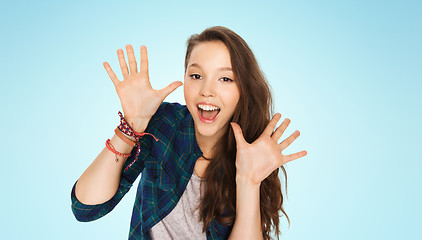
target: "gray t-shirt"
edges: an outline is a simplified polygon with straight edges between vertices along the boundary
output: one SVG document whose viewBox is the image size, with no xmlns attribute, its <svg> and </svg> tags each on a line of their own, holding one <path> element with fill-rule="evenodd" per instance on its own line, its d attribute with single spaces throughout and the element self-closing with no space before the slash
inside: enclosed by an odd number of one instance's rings
<svg viewBox="0 0 422 240">
<path fill-rule="evenodd" d="M 199 209 L 194 210 L 198 205 L 201 197 L 204 194 L 203 189 L 200 189 L 201 178 L 194 171 L 181 198 L 174 209 L 159 222 L 152 227 L 149 232 L 153 240 L 174 239 L 181 239 L 185 240 L 190 239 L 206 239 L 206 234 L 202 231 L 203 225 L 202 221 L 199 221 Z"/>
</svg>

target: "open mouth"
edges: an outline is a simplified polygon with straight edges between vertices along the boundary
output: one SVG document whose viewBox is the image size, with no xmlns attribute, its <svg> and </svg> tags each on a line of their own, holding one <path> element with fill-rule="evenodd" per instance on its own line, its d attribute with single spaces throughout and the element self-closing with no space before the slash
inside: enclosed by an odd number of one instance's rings
<svg viewBox="0 0 422 240">
<path fill-rule="evenodd" d="M 207 104 L 199 104 L 197 105 L 199 116 L 200 116 L 202 121 L 207 123 L 211 122 L 216 119 L 220 111 L 220 108 L 216 106 Z"/>
</svg>

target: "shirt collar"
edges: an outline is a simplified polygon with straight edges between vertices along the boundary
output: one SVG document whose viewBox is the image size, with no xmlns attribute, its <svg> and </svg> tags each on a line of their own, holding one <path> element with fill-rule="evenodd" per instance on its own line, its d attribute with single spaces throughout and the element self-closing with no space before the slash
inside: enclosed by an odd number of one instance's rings
<svg viewBox="0 0 422 240">
<path fill-rule="evenodd" d="M 180 112 L 184 117 L 180 126 L 179 131 L 180 135 L 180 139 L 183 143 L 184 147 L 183 148 L 183 152 L 194 154 L 198 157 L 202 156 L 203 153 L 197 143 L 195 135 L 194 122 L 192 117 L 186 106 L 183 107 Z"/>
</svg>

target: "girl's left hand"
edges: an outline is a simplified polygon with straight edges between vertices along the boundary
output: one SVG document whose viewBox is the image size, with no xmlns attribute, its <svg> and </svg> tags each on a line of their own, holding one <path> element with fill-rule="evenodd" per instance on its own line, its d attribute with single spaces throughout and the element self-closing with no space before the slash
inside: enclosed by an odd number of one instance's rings
<svg viewBox="0 0 422 240">
<path fill-rule="evenodd" d="M 258 139 L 257 139 L 251 144 L 245 141 L 241 128 L 237 123 L 231 122 L 236 141 L 237 148 L 236 161 L 235 165 L 237 170 L 236 175 L 238 177 L 246 178 L 250 183 L 258 185 L 274 171 L 279 167 L 288 162 L 304 156 L 308 153 L 303 151 L 288 155 L 283 155 L 282 151 L 286 148 L 300 135 L 299 131 L 296 131 L 278 145 L 278 141 L 291 121 L 286 118 L 280 126 L 274 131 L 277 124 L 281 117 L 281 114 L 277 113 L 274 116 Z"/>
</svg>

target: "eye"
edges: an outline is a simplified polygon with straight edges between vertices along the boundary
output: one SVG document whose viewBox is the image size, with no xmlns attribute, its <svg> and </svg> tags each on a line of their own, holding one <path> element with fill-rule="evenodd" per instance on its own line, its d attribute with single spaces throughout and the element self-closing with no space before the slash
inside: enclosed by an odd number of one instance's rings
<svg viewBox="0 0 422 240">
<path fill-rule="evenodd" d="M 200 79 L 196 77 L 202 77 L 198 74 L 191 74 L 190 77 L 194 79 Z"/>
<path fill-rule="evenodd" d="M 224 77 L 222 78 L 223 82 L 232 82 L 235 81 L 227 77 Z"/>
</svg>

